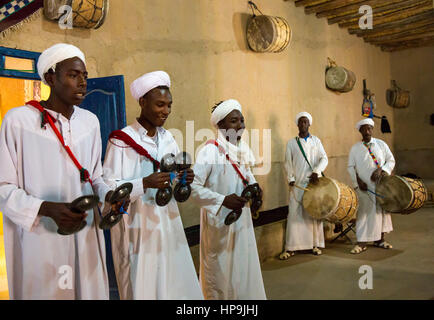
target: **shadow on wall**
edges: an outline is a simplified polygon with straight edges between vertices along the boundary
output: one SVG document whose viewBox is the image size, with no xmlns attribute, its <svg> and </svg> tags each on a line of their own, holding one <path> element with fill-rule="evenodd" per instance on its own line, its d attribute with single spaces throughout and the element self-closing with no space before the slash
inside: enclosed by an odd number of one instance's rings
<svg viewBox="0 0 434 320">
<path fill-rule="evenodd" d="M 238 46 L 241 51 L 247 51 L 251 50 L 249 48 L 247 39 L 246 34 L 247 26 L 252 16 L 251 14 L 243 13 L 234 13 L 232 21 L 235 39 Z M 241 29 L 244 32 L 240 32 Z"/>
</svg>

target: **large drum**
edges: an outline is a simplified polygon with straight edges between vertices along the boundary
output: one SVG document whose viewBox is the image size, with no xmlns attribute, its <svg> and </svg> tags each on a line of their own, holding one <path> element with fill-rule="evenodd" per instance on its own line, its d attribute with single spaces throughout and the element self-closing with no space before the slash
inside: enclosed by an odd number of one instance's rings
<svg viewBox="0 0 434 320">
<path fill-rule="evenodd" d="M 393 175 L 395 176 L 388 176 L 382 177 L 376 187 L 376 192 L 378 195 L 377 200 L 381 207 L 386 211 L 392 213 L 410 214 L 416 211 L 424 205 L 428 198 L 428 194 L 427 189 L 422 180 L 399 176 Z"/>
<path fill-rule="evenodd" d="M 108 12 L 109 4 L 108 0 L 55 0 L 57 1 L 49 0 L 44 0 L 44 15 L 51 20 L 58 20 L 63 14 L 62 10 L 59 14 L 59 9 L 66 4 L 72 8 L 73 22 L 73 26 L 91 29 L 97 29 L 102 25 Z"/>
<path fill-rule="evenodd" d="M 409 106 L 410 102 L 410 92 L 399 88 L 394 80 L 392 80 L 392 88 L 386 90 L 386 100 L 388 105 L 395 108 L 405 108 Z"/>
<path fill-rule="evenodd" d="M 328 68 L 326 72 L 325 79 L 326 85 L 329 89 L 340 92 L 348 92 L 352 90 L 356 82 L 356 78 L 355 74 L 351 71 L 343 67 L 339 66 L 333 66 Z"/>
<path fill-rule="evenodd" d="M 290 27 L 286 20 L 280 17 L 276 17 L 263 15 L 255 16 L 250 20 L 247 29 L 247 38 L 249 46 L 253 51 L 260 52 L 281 52 L 287 47 L 290 42 L 292 36 L 292 32 Z"/>
<path fill-rule="evenodd" d="M 330 222 L 335 223 L 345 223 L 356 218 L 356 214 L 358 207 L 358 199 L 354 190 L 350 187 L 333 179 L 320 176 L 318 184 L 315 185 L 310 183 L 307 187 L 308 191 L 305 191 L 303 197 L 303 206 L 312 218 L 320 220 L 325 219 Z"/>
</svg>

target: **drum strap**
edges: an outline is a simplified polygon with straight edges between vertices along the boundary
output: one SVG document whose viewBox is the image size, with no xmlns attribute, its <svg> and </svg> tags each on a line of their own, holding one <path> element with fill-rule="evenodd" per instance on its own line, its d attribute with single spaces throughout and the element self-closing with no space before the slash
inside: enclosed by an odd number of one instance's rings
<svg viewBox="0 0 434 320">
<path fill-rule="evenodd" d="M 377 167 L 377 168 L 381 168 L 381 167 L 378 162 L 369 145 L 365 142 L 363 142 L 364 146 L 367 148 L 370 155 L 375 163 Z"/>
<path fill-rule="evenodd" d="M 74 164 L 80 172 L 80 180 L 83 182 L 89 182 L 93 186 L 90 176 L 89 172 L 84 168 L 83 168 L 74 155 L 69 147 L 65 143 L 63 138 L 54 123 L 56 121 L 41 105 L 38 101 L 33 100 L 26 102 L 26 105 L 32 106 L 41 112 L 41 117 L 42 119 L 41 124 L 41 128 L 45 128 L 47 122 L 48 122 L 55 134 L 67 153 Z"/>
<path fill-rule="evenodd" d="M 154 171 L 156 172 L 160 166 L 160 162 L 152 157 L 144 148 L 135 142 L 133 138 L 131 138 L 128 134 L 121 130 L 116 130 L 112 132 L 111 132 L 109 136 L 109 141 L 113 144 L 119 147 L 123 147 L 121 146 L 116 144 L 111 140 L 113 139 L 117 139 L 122 141 L 130 147 L 134 149 L 138 154 L 144 156 L 152 162 L 154 166 Z M 128 147 L 124 147 L 122 148 L 126 148 Z"/>
<path fill-rule="evenodd" d="M 226 158 L 231 164 L 241 179 L 246 188 L 249 183 L 249 182 L 243 175 L 239 169 L 237 164 L 231 159 L 230 158 L 228 154 L 227 154 L 222 146 L 220 146 L 216 140 L 210 140 L 205 143 L 207 144 L 212 144 L 216 146 L 222 154 L 224 154 Z"/>
<path fill-rule="evenodd" d="M 313 169 L 308 160 L 305 153 L 303 148 L 300 142 L 300 141 L 299 137 L 296 137 L 296 140 L 299 147 L 301 151 L 303 156 L 308 164 L 311 170 L 313 171 Z"/>
</svg>

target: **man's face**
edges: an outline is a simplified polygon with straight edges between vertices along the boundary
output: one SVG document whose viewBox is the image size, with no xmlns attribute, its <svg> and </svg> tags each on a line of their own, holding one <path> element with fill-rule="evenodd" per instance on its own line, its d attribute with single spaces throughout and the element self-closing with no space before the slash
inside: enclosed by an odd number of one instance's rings
<svg viewBox="0 0 434 320">
<path fill-rule="evenodd" d="M 87 80 L 88 74 L 85 65 L 81 59 L 75 57 L 63 61 L 57 64 L 55 73 L 47 73 L 45 76 L 47 81 L 51 88 L 52 93 L 55 95 L 68 106 L 81 104 L 85 97 L 87 86 Z"/>
<path fill-rule="evenodd" d="M 241 139 L 241 137 L 245 129 L 245 123 L 244 118 L 241 112 L 237 110 L 233 110 L 222 120 L 218 124 L 219 129 L 225 130 L 225 136 L 230 142 L 234 144 Z"/>
<path fill-rule="evenodd" d="M 159 127 L 163 126 L 168 117 L 171 112 L 172 102 L 172 97 L 169 89 L 165 88 L 155 88 L 150 91 L 143 97 L 140 98 L 139 103 L 142 109 L 140 118 L 143 118 L 155 127 Z"/>
<path fill-rule="evenodd" d="M 309 119 L 306 117 L 301 117 L 300 119 L 299 117 L 298 124 L 299 132 L 302 133 L 304 133 L 308 132 L 310 126 Z"/>
<path fill-rule="evenodd" d="M 363 140 L 367 142 L 371 140 L 372 135 L 373 131 L 373 126 L 366 124 L 364 125 L 362 125 L 359 130 L 363 138 Z"/>
</svg>

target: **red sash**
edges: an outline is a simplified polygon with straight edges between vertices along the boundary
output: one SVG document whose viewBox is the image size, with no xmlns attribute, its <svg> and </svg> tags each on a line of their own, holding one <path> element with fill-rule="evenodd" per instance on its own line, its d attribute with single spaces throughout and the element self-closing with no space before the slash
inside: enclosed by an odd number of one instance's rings
<svg viewBox="0 0 434 320">
<path fill-rule="evenodd" d="M 152 162 L 157 169 L 160 167 L 160 162 L 152 157 L 145 149 L 134 141 L 128 134 L 121 130 L 116 130 L 112 132 L 111 132 L 109 136 L 109 140 L 112 144 L 117 145 L 110 140 L 113 139 L 117 139 L 122 141 L 132 148 L 139 154 L 146 157 L 148 159 Z M 120 147 L 122 146 L 116 145 Z"/>
<path fill-rule="evenodd" d="M 89 172 L 84 168 L 81 165 L 73 154 L 69 147 L 70 146 L 65 145 L 64 139 L 54 124 L 56 120 L 42 107 L 38 101 L 33 100 L 26 102 L 26 105 L 30 105 L 34 107 L 40 111 L 42 119 L 41 124 L 41 128 L 45 128 L 46 123 L 48 122 L 59 140 L 62 145 L 77 168 L 80 172 L 80 180 L 83 182 L 89 182 L 93 186 L 90 176 Z"/>
<path fill-rule="evenodd" d="M 206 142 L 207 146 L 209 144 L 213 144 L 218 147 L 219 151 L 223 154 L 224 154 L 226 158 L 231 164 L 241 179 L 245 187 L 246 186 L 249 184 L 249 181 L 244 177 L 239 169 L 238 165 L 231 159 L 222 146 L 220 146 L 216 140 L 210 140 Z"/>
</svg>

